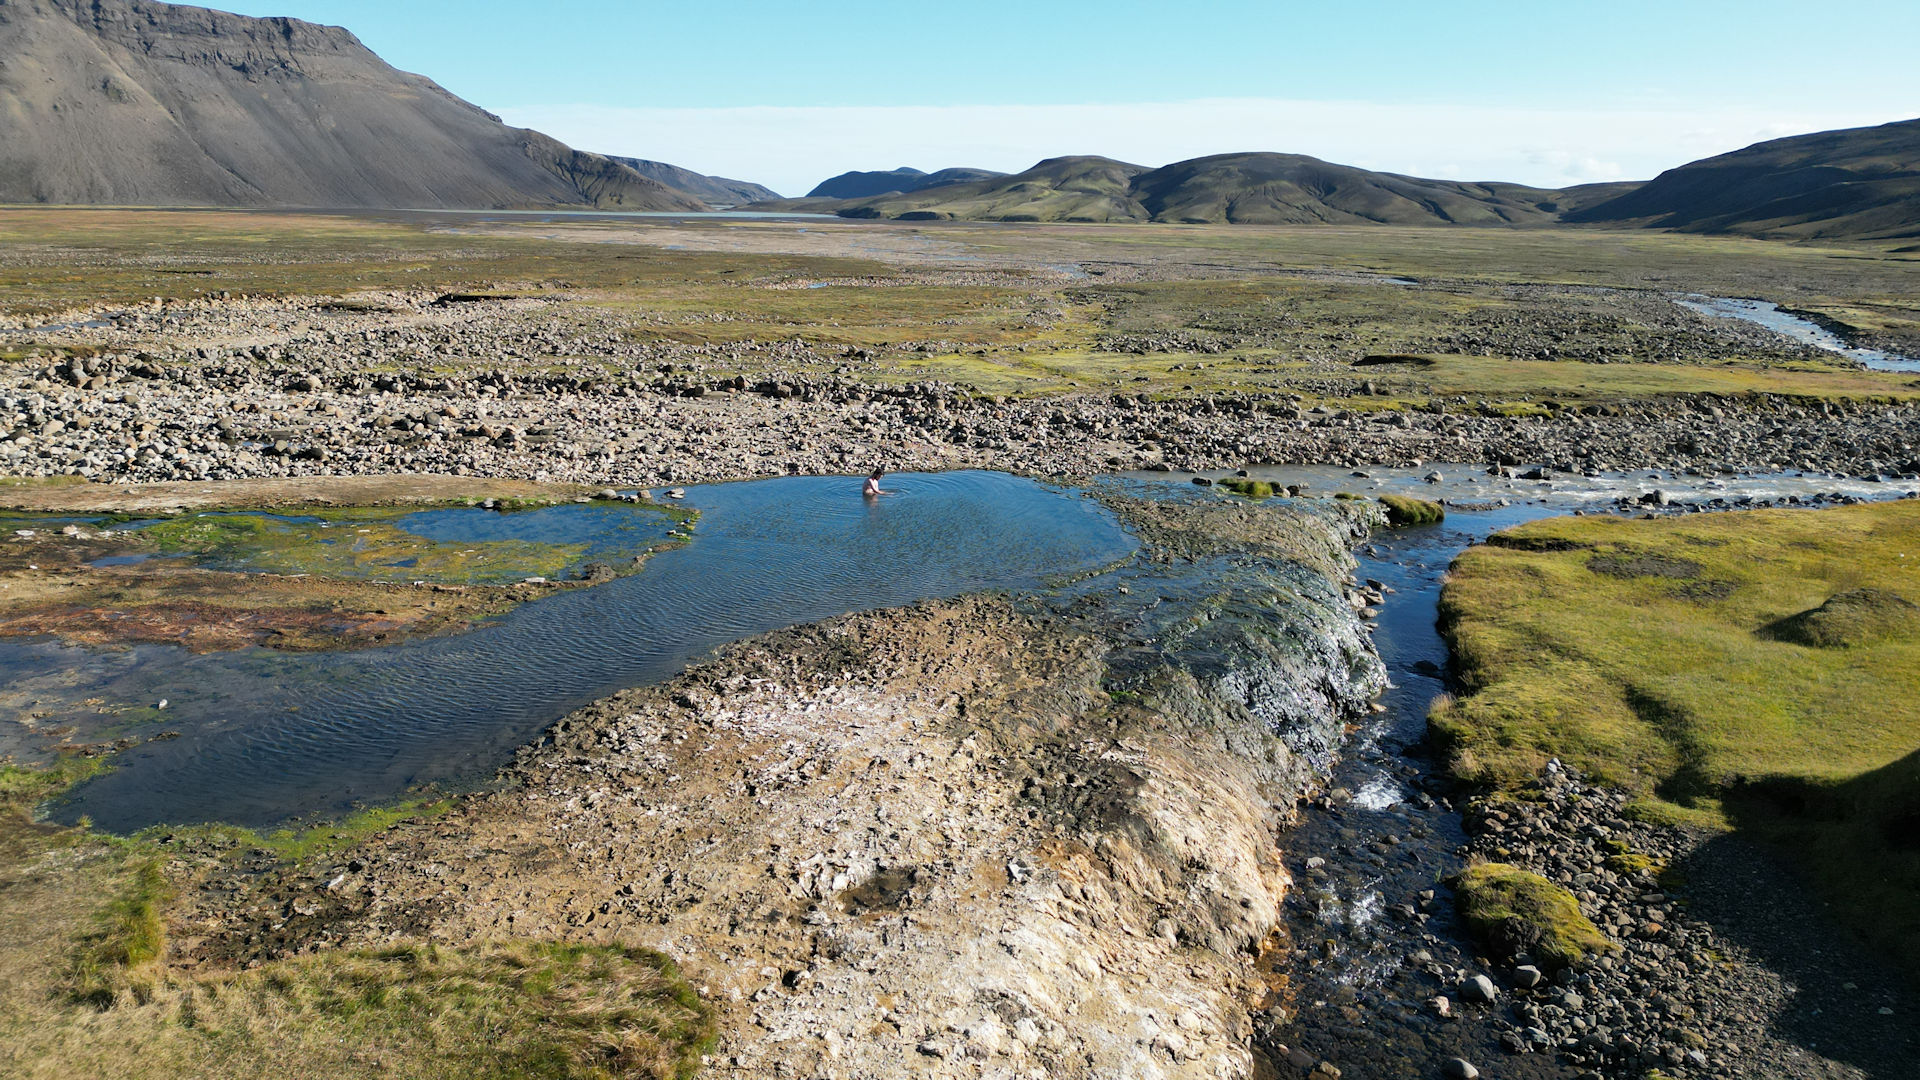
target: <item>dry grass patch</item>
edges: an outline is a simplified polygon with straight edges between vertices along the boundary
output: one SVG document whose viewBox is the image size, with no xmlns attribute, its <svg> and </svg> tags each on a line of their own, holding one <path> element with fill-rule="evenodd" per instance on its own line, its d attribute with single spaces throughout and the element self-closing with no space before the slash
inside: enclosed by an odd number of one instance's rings
<svg viewBox="0 0 1920 1080">
<path fill-rule="evenodd" d="M 681 1080 L 694 1074 L 717 1037 L 716 1018 L 666 957 L 644 948 L 519 941 L 478 942 L 456 947 L 409 942 L 378 951 L 322 952 L 235 972 L 185 972 L 167 967 L 166 907 L 181 867 L 170 865 L 155 845 L 36 824 L 27 809 L 98 766 L 77 758 L 49 771 L 0 766 L 0 1070 L 4 1078 L 59 1080 L 79 1076 L 256 1080 L 261 1075 L 438 1080 Z M 265 849 L 298 856 L 391 821 L 393 813 L 370 812 L 348 822 L 263 839 Z"/>
</svg>

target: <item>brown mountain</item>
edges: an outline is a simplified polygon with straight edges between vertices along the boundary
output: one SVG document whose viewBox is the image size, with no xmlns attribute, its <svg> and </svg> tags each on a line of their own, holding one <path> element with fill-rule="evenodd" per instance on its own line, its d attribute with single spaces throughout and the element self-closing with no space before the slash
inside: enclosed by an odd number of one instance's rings
<svg viewBox="0 0 1920 1080">
<path fill-rule="evenodd" d="M 510 127 L 423 77 L 398 71 L 382 61 L 345 30 L 286 18 L 260 19 L 147 0 L 0 0 L 0 203 L 479 208 L 564 206 L 699 211 L 705 204 L 601 155 L 579 152 L 537 132 Z"/>
</svg>

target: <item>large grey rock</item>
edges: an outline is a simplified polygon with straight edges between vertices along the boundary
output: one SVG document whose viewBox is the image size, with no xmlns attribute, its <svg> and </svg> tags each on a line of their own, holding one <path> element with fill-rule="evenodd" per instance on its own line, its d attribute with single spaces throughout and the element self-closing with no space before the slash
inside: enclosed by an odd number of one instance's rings
<svg viewBox="0 0 1920 1080">
<path fill-rule="evenodd" d="M 1463 982 L 1461 989 L 1462 997 L 1466 1000 L 1485 1003 L 1491 1003 L 1497 1000 L 1498 992 L 1492 980 L 1484 974 L 1472 976 Z"/>
</svg>

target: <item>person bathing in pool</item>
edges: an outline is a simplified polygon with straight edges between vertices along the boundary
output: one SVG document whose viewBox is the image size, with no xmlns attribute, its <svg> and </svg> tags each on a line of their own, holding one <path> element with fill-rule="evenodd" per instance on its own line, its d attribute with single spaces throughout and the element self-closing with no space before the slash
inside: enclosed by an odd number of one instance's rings
<svg viewBox="0 0 1920 1080">
<path fill-rule="evenodd" d="M 873 498 L 886 494 L 892 494 L 896 492 L 883 490 L 879 485 L 885 470 L 875 469 L 866 480 L 863 486 L 862 493 L 864 498 Z"/>
</svg>

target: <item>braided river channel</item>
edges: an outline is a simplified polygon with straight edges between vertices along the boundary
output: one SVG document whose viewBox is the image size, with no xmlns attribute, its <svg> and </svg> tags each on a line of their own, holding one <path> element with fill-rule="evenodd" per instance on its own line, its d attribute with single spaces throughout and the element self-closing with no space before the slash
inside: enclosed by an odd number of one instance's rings
<svg viewBox="0 0 1920 1080">
<path fill-rule="evenodd" d="M 81 785 L 52 809 L 54 817 L 123 832 L 159 823 L 221 821 L 257 827 L 393 799 L 429 783 L 451 788 L 483 781 L 559 716 L 623 688 L 664 680 L 719 644 L 831 616 L 996 588 L 1043 598 L 1096 591 L 1100 575 L 1125 573 L 1139 544 L 1089 491 L 987 472 L 889 476 L 890 496 L 862 501 L 856 479 L 824 477 L 785 478 L 689 488 L 686 502 L 702 512 L 692 543 L 656 554 L 636 573 L 603 584 L 558 591 L 469 632 L 356 651 L 295 654 L 259 648 L 196 655 L 169 644 L 100 649 L 27 638 L 0 642 L 0 701 L 34 722 L 0 722 L 0 755 L 44 753 L 49 728 L 79 739 L 134 738 L 111 771 Z M 1357 734 L 1334 783 L 1357 793 L 1345 816 L 1406 814 L 1413 791 L 1396 773 L 1423 731 L 1426 703 L 1441 690 L 1447 651 L 1432 627 L 1440 577 L 1456 552 L 1497 528 L 1549 514 L 1622 508 L 1657 487 L 1669 500 L 1699 508 L 1899 496 L 1903 487 L 1808 475 L 1712 478 L 1637 474 L 1527 481 L 1488 476 L 1477 466 L 1441 466 L 1438 483 L 1429 469 L 1354 473 L 1332 468 L 1260 468 L 1251 474 L 1325 493 L 1402 491 L 1452 503 L 1444 525 L 1380 534 L 1363 550 L 1361 574 L 1393 586 L 1375 638 L 1395 677 L 1377 725 Z M 1378 891 L 1351 880 L 1321 890 L 1320 917 L 1363 927 L 1378 906 Z M 514 516 L 475 510 L 430 512 L 420 527 L 444 535 L 486 540 Z M 1140 474 L 1100 480 L 1137 495 L 1202 496 L 1186 475 Z M 592 531 L 635 528 L 615 513 L 557 515 L 561 539 L 593 543 Z"/>
</svg>

